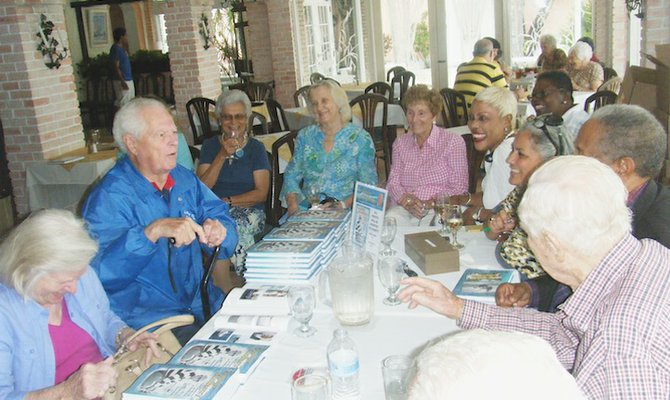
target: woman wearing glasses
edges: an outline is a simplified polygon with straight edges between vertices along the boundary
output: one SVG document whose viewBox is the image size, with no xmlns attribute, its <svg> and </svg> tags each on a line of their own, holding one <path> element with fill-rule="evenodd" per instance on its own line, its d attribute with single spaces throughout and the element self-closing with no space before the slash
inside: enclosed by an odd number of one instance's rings
<svg viewBox="0 0 670 400">
<path fill-rule="evenodd" d="M 216 111 L 222 132 L 221 136 L 208 138 L 203 143 L 197 175 L 216 195 L 229 204 L 231 214 L 237 225 L 239 241 L 231 261 L 236 265 L 237 273 L 241 274 L 241 263 L 244 251 L 254 243 L 254 236 L 263 231 L 265 223 L 264 204 L 268 194 L 270 183 L 270 166 L 265 147 L 257 140 L 249 137 L 248 121 L 251 114 L 251 103 L 246 94 L 239 90 L 231 90 L 221 94 L 217 100 Z"/>
<path fill-rule="evenodd" d="M 589 114 L 582 109 L 580 105 L 574 103 L 573 96 L 573 87 L 570 77 L 564 71 L 548 71 L 539 75 L 532 92 L 531 103 L 535 110 L 537 115 L 540 115 L 549 113 L 555 116 L 563 118 L 563 126 L 574 141 L 581 127 L 584 123 L 589 118 Z"/>
<path fill-rule="evenodd" d="M 509 183 L 515 186 L 514 190 L 492 211 L 496 212 L 485 225 L 484 230 L 488 238 L 500 241 L 496 251 L 499 262 L 504 266 L 517 269 L 520 273 L 522 280 L 530 279 L 544 274 L 543 270 L 528 246 L 526 233 L 520 227 L 516 211 L 524 192 L 531 174 L 546 161 L 553 157 L 574 153 L 574 142 L 566 133 L 559 118 L 550 114 L 538 118 L 526 124 L 516 134 L 512 146 L 512 150 L 506 160 L 510 167 Z"/>
</svg>

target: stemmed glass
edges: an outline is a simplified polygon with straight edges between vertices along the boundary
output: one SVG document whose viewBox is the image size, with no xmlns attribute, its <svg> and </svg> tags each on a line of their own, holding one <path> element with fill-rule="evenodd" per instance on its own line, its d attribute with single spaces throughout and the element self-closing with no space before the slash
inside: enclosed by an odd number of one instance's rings
<svg viewBox="0 0 670 400">
<path fill-rule="evenodd" d="M 421 223 L 423 219 L 427 215 L 429 211 L 428 207 L 426 207 L 426 203 L 422 201 L 419 201 L 419 213 L 418 222 L 417 226 L 421 226 Z"/>
<path fill-rule="evenodd" d="M 316 185 L 313 184 L 306 187 L 306 195 L 311 208 L 312 208 L 319 204 L 320 200 L 321 192 L 320 188 Z"/>
<path fill-rule="evenodd" d="M 397 257 L 386 257 L 379 260 L 378 271 L 380 281 L 383 287 L 386 288 L 389 294 L 388 297 L 384 298 L 383 303 L 387 305 L 397 305 L 402 304 L 397 296 L 397 292 L 400 286 L 400 281 L 404 276 L 404 272 L 403 268 L 404 264 L 403 260 Z"/>
<path fill-rule="evenodd" d="M 232 129 L 230 133 L 223 132 L 223 138 L 224 142 L 233 139 L 235 142 L 235 151 L 231 154 L 226 157 L 228 161 L 229 165 L 232 164 L 233 160 L 240 158 L 244 155 L 244 151 L 241 146 L 244 139 L 244 133 Z"/>
<path fill-rule="evenodd" d="M 452 246 L 459 249 L 465 247 L 461 244 L 457 242 L 457 233 L 463 224 L 463 220 L 461 211 L 459 205 L 448 205 L 446 211 L 446 215 L 447 223 L 452 234 Z"/>
<path fill-rule="evenodd" d="M 443 237 L 449 237 L 449 231 L 447 228 L 445 214 L 446 207 L 449 205 L 449 195 L 445 193 L 441 193 L 436 196 L 434 206 L 434 210 L 439 219 L 441 225 L 441 229 L 437 232 Z"/>
<path fill-rule="evenodd" d="M 381 256 L 393 256 L 396 252 L 390 247 L 393 241 L 396 234 L 397 228 L 397 222 L 395 218 L 391 217 L 384 217 L 384 223 L 382 228 L 381 237 L 381 241 L 384 245 L 384 249 L 380 253 Z"/>
<path fill-rule="evenodd" d="M 289 289 L 287 298 L 294 319 L 295 319 L 302 325 L 294 330 L 294 335 L 301 337 L 307 337 L 311 336 L 316 332 L 316 328 L 309 326 L 309 321 L 311 320 L 315 306 L 315 291 L 313 286 L 310 285 L 306 286 L 294 286 Z"/>
</svg>

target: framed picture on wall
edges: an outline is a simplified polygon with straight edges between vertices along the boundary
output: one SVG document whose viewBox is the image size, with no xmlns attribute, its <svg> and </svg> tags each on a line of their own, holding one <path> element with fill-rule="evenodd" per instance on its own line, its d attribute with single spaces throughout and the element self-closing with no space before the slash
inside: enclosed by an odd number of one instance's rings
<svg viewBox="0 0 670 400">
<path fill-rule="evenodd" d="M 88 16 L 89 41 L 91 46 L 101 46 L 110 44 L 110 37 L 109 14 L 109 10 L 90 10 Z"/>
</svg>

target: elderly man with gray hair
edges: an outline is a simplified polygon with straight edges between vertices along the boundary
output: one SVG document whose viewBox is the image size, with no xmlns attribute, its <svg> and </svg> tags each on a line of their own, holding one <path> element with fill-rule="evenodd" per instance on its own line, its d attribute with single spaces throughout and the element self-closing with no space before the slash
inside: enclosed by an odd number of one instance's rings
<svg viewBox="0 0 670 400">
<path fill-rule="evenodd" d="M 495 60 L 495 54 L 493 44 L 489 39 L 484 38 L 477 41 L 474 46 L 472 60 L 459 66 L 455 80 L 454 89 L 464 95 L 469 109 L 476 95 L 487 87 L 507 87 L 508 85 L 499 64 Z"/>
<path fill-rule="evenodd" d="M 178 328 L 175 334 L 182 343 L 188 340 L 205 321 L 199 286 L 203 273 L 202 251 L 212 254 L 212 247 L 220 245 L 219 262 L 229 259 L 237 242 L 236 227 L 228 213 L 228 206 L 215 195 L 190 171 L 176 164 L 177 142 L 177 129 L 167 108 L 160 101 L 137 97 L 121 108 L 114 118 L 113 134 L 116 142 L 129 155 L 120 159 L 91 192 L 84 205 L 82 213 L 92 235 L 100 244 L 100 250 L 91 265 L 98 275 L 108 295 L 113 311 L 133 328 L 137 329 L 149 323 L 172 315 L 188 313 L 196 317 L 196 325 Z M 213 274 L 215 286 L 209 283 L 210 304 L 211 310 L 219 310 L 225 294 L 234 284 L 227 263 L 215 266 Z"/>
<path fill-rule="evenodd" d="M 438 282 L 423 278 L 409 278 L 402 282 L 408 285 L 399 296 L 413 308 L 422 305 L 457 321 L 460 327 L 532 333 L 548 341 L 564 367 L 570 371 L 588 398 L 629 399 L 667 399 L 670 395 L 670 354 L 667 350 L 670 332 L 670 250 L 650 239 L 639 240 L 631 235 L 630 212 L 626 205 L 628 194 L 621 180 L 611 168 L 592 158 L 581 156 L 562 156 L 547 162 L 533 174 L 519 208 L 521 225 L 528 235 L 528 243 L 548 274 L 571 287 L 575 292 L 555 315 L 530 309 L 502 308 L 459 298 Z"/>
</svg>

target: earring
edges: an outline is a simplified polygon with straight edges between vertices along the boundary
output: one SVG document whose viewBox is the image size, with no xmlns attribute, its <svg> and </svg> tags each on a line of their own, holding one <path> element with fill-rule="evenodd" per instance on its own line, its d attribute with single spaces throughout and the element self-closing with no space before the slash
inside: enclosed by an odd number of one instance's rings
<svg viewBox="0 0 670 400">
<path fill-rule="evenodd" d="M 567 104 L 567 100 L 563 100 L 562 103 L 563 104 Z"/>
</svg>

